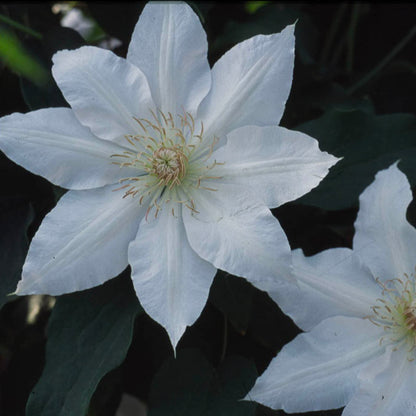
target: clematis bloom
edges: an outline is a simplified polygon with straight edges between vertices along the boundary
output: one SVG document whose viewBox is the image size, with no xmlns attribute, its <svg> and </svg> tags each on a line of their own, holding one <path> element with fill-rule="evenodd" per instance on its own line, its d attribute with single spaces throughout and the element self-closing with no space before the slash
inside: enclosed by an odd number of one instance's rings
<svg viewBox="0 0 416 416">
<path fill-rule="evenodd" d="M 299 286 L 291 285 L 278 292 L 270 285 L 268 289 L 271 295 L 302 329 L 308 332 L 299 335 L 282 349 L 256 383 L 247 398 L 277 409 L 283 409 L 288 413 L 331 409 L 345 406 L 342 416 L 408 416 L 416 414 L 416 262 L 415 258 L 416 230 L 406 221 L 406 210 L 413 196 L 406 177 L 394 164 L 391 167 L 378 173 L 375 180 L 360 196 L 360 208 L 355 225 L 356 231 L 353 242 L 353 249 L 343 248 L 330 249 L 310 257 L 304 257 L 300 250 L 293 251 L 293 269 Z"/>
<path fill-rule="evenodd" d="M 130 263 L 135 291 L 146 312 L 166 329 L 174 347 L 187 327 L 196 320 L 205 304 L 217 267 L 254 282 L 258 279 L 278 279 L 290 276 L 290 248 L 284 232 L 269 210 L 304 194 L 317 185 L 337 159 L 319 150 L 316 139 L 278 126 L 291 86 L 294 57 L 294 25 L 277 34 L 256 36 L 237 45 L 220 58 L 211 70 L 208 63 L 206 35 L 196 14 L 184 2 L 147 4 L 135 28 L 126 60 L 109 51 L 89 46 L 54 54 L 52 74 L 71 108 L 47 108 L 25 114 L 16 113 L 0 119 L 0 148 L 10 159 L 59 186 L 70 189 L 46 217 L 32 241 L 16 293 L 20 295 L 39 293 L 57 295 L 97 286 L 117 275 Z"/>
</svg>

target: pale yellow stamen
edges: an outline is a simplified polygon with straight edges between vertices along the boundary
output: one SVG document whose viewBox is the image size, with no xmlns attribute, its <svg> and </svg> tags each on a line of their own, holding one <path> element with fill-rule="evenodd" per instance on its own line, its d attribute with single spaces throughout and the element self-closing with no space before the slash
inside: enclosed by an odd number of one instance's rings
<svg viewBox="0 0 416 416">
<path fill-rule="evenodd" d="M 138 151 L 131 150 L 111 156 L 116 159 L 111 162 L 120 166 L 135 169 L 138 173 L 120 180 L 121 186 L 114 190 L 125 190 L 124 198 L 138 196 L 140 205 L 145 201 L 150 204 L 147 213 L 154 207 L 156 217 L 163 204 L 171 201 L 182 204 L 194 212 L 198 213 L 192 198 L 193 190 L 200 189 L 204 191 L 214 191 L 218 190 L 205 184 L 221 178 L 217 176 L 207 173 L 216 166 L 222 164 L 215 161 L 207 165 L 207 161 L 211 156 L 218 141 L 215 136 L 207 143 L 204 137 L 204 127 L 202 122 L 198 133 L 195 129 L 195 121 L 191 114 L 186 112 L 182 115 L 178 115 L 176 121 L 170 112 L 166 113 L 150 111 L 152 118 L 148 119 L 133 117 L 138 126 L 138 134 L 125 136 L 126 141 Z"/>
<path fill-rule="evenodd" d="M 372 307 L 374 314 L 367 318 L 376 325 L 383 327 L 386 332 L 386 337 L 381 338 L 380 343 L 387 341 L 395 344 L 394 350 L 406 343 L 408 350 L 408 361 L 414 361 L 414 351 L 416 347 L 416 283 L 414 274 L 404 274 L 403 278 L 390 280 L 384 283 L 377 279 L 377 283 L 381 286 L 383 298 L 377 299 L 377 304 Z"/>
</svg>

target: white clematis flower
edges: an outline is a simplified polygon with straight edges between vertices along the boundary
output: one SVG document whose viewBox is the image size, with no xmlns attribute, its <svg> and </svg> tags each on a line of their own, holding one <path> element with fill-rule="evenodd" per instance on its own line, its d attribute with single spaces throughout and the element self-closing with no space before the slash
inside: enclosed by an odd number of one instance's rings
<svg viewBox="0 0 416 416">
<path fill-rule="evenodd" d="M 198 18 L 187 4 L 168 3 L 149 3 L 144 9 L 134 31 L 126 60 L 107 50 L 88 46 L 71 51 L 59 51 L 53 58 L 53 75 L 71 108 L 48 108 L 24 114 L 14 114 L 0 119 L 0 147 L 10 159 L 57 185 L 70 189 L 46 217 L 32 241 L 16 293 L 20 295 L 39 293 L 56 295 L 94 287 L 117 275 L 130 263 L 134 287 L 143 307 L 150 316 L 166 328 L 174 347 L 186 328 L 196 320 L 205 304 L 217 267 L 250 280 L 290 277 L 290 248 L 282 228 L 268 209 L 298 198 L 317 185 L 337 159 L 319 150 L 317 140 L 278 126 L 291 86 L 294 57 L 294 25 L 277 34 L 256 36 L 235 46 L 210 69 L 207 59 L 206 36 Z"/>
<path fill-rule="evenodd" d="M 376 180 L 360 195 L 360 208 L 355 225 L 356 229 L 352 250 L 345 248 L 330 249 L 311 257 L 304 257 L 300 250 L 293 251 L 293 269 L 299 285 L 287 285 L 286 289 L 276 292 L 272 285 L 268 286 L 269 293 L 306 333 L 300 335 L 282 349 L 256 383 L 246 398 L 289 413 L 322 410 L 345 406 L 342 416 L 416 416 L 416 278 L 415 265 L 416 230 L 406 221 L 406 210 L 413 196 L 406 177 L 395 165 L 376 174 Z"/>
</svg>

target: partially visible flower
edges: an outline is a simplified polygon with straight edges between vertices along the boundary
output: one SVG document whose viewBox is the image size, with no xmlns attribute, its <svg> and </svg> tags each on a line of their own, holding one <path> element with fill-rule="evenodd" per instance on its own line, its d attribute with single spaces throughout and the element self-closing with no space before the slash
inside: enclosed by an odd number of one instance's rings
<svg viewBox="0 0 416 416">
<path fill-rule="evenodd" d="M 406 221 L 406 210 L 413 196 L 406 177 L 394 164 L 389 169 L 377 173 L 375 181 L 360 195 L 360 208 L 355 225 L 356 229 L 352 250 L 345 248 L 330 249 L 311 257 L 304 257 L 300 250 L 293 251 L 294 276 L 298 279 L 298 286 L 290 285 L 276 293 L 272 285 L 267 286 L 269 293 L 306 333 L 300 335 L 283 348 L 258 380 L 246 398 L 289 413 L 331 409 L 346 406 L 342 416 L 416 416 L 416 256 L 416 230 Z"/>
<path fill-rule="evenodd" d="M 208 65 L 206 36 L 198 18 L 186 3 L 149 3 L 145 8 L 134 31 L 127 58 L 123 59 L 106 50 L 88 46 L 72 51 L 60 51 L 54 57 L 53 75 L 71 108 L 49 108 L 25 114 L 14 114 L 0 119 L 0 147 L 11 159 L 56 184 L 70 189 L 46 217 L 32 241 L 16 294 L 44 293 L 57 295 L 93 287 L 117 275 L 130 263 L 135 290 L 142 305 L 150 316 L 166 328 L 174 347 L 187 327 L 196 320 L 205 304 L 217 267 L 254 282 L 260 279 L 277 280 L 290 277 L 290 248 L 285 234 L 269 209 L 299 197 L 317 185 L 337 159 L 319 150 L 316 140 L 278 126 L 291 85 L 294 56 L 294 26 L 289 26 L 280 34 L 256 36 L 235 46 L 220 59 L 211 70 Z"/>
<path fill-rule="evenodd" d="M 98 43 L 99 47 L 111 50 L 113 50 L 121 45 L 122 43 L 119 39 L 112 37 L 107 37 L 95 21 L 91 18 L 85 15 L 81 9 L 72 6 L 66 2 L 62 4 L 56 3 L 53 8 L 54 13 L 62 12 L 63 16 L 61 20 L 61 26 L 70 28 L 78 32 L 85 40 L 97 44 L 98 39 L 102 39 Z"/>
<path fill-rule="evenodd" d="M 80 9 L 75 7 L 72 7 L 64 12 L 64 15 L 61 20 L 61 26 L 71 28 L 76 31 L 85 39 L 86 39 L 90 36 L 94 29 L 94 22 L 90 19 L 86 17 Z"/>
</svg>

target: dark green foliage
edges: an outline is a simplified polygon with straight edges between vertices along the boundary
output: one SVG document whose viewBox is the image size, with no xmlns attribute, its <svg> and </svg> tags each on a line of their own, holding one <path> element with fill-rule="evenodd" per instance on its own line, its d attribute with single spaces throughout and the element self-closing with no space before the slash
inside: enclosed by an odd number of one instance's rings
<svg viewBox="0 0 416 416">
<path fill-rule="evenodd" d="M 7 302 L 13 299 L 15 296 L 7 296 L 15 291 L 18 280 L 20 280 L 21 271 L 28 247 L 28 243 L 27 230 L 33 219 L 33 209 L 28 202 L 17 198 L 4 198 L 0 199 L 0 227 L 1 231 L 0 238 L 0 268 L 1 272 L 0 285 L 0 309 Z"/>
<path fill-rule="evenodd" d="M 412 186 L 416 186 L 416 171 L 415 167 L 416 147 L 416 117 L 409 114 L 395 114 L 378 116 L 357 110 L 331 110 L 318 119 L 311 121 L 299 126 L 300 130 L 319 140 L 321 148 L 343 159 L 334 166 L 329 174 L 316 189 L 303 197 L 301 201 L 307 204 L 315 205 L 325 209 L 345 209 L 358 204 L 358 196 L 373 180 L 376 173 L 380 170 L 386 168 L 396 161 L 400 160 L 399 166 L 407 176 Z"/>
<path fill-rule="evenodd" d="M 119 277 L 108 282 L 100 287 L 77 293 L 61 296 L 54 307 L 48 326 L 48 342 L 46 348 L 46 366 L 39 381 L 30 395 L 26 410 L 26 415 L 63 416 L 86 415 L 91 397 L 102 377 L 123 362 L 131 341 L 135 317 L 141 310 L 134 293 L 128 274 L 124 273 Z"/>
<path fill-rule="evenodd" d="M 257 377 L 257 373 L 254 365 L 246 359 L 238 356 L 229 357 L 215 370 L 201 353 L 197 350 L 184 349 L 179 352 L 176 358 L 169 359 L 155 376 L 151 388 L 149 400 L 150 411 L 148 416 L 191 416 L 195 415 L 206 416 L 254 416 L 255 405 L 251 402 L 239 402 L 248 392 Z"/>
<path fill-rule="evenodd" d="M 238 332 L 246 332 L 250 320 L 252 305 L 253 287 L 245 280 L 220 272 L 217 275 L 211 288 L 211 294 L 210 298 L 213 303 L 227 318 Z"/>
</svg>

